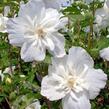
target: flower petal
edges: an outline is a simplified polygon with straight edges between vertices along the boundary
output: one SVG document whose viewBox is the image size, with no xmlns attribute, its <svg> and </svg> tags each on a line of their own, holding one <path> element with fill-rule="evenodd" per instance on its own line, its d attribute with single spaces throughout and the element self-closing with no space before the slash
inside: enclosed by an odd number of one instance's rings
<svg viewBox="0 0 109 109">
<path fill-rule="evenodd" d="M 45 51 L 46 53 L 44 46 L 40 46 L 40 44 L 33 44 L 33 42 L 26 42 L 28 43 L 24 43 L 21 49 L 21 58 L 26 62 L 28 62 L 36 60 L 36 61 L 40 61 L 44 60 L 45 56 Z M 37 43 L 38 43 L 38 42 L 37 41 Z"/>
<path fill-rule="evenodd" d="M 31 16 L 31 18 L 33 18 L 37 15 L 39 17 L 42 15 L 41 12 L 42 9 L 45 9 L 44 4 L 42 0 L 30 0 L 30 1 L 26 3 L 28 4 L 22 4 L 19 11 L 18 16 L 23 17 L 25 17 L 25 15 Z M 39 9 L 40 9 L 40 10 L 39 11 Z"/>
<path fill-rule="evenodd" d="M 46 27 L 46 31 L 52 31 L 50 30 L 55 31 L 56 24 L 57 25 L 60 21 L 60 15 L 58 11 L 54 9 L 53 9 L 49 8 L 51 9 L 46 9 L 46 14 L 44 18 L 41 22 L 41 24 L 45 29 Z"/>
<path fill-rule="evenodd" d="M 48 37 L 46 37 L 42 40 L 44 44 L 49 50 L 54 50 L 55 46 L 55 45 L 52 40 Z"/>
<path fill-rule="evenodd" d="M 83 96 L 78 97 L 78 101 L 75 101 L 70 95 L 66 95 L 68 96 L 64 97 L 63 101 L 62 99 L 63 109 L 91 109 L 91 105 L 89 101 L 86 96 L 82 95 Z"/>
<path fill-rule="evenodd" d="M 100 57 L 104 59 L 105 60 L 109 61 L 109 47 L 105 48 L 100 51 Z"/>
<path fill-rule="evenodd" d="M 15 45 L 21 47 L 25 41 L 26 39 L 22 37 L 18 37 L 22 35 L 16 35 L 16 37 L 13 35 L 11 34 L 8 36 L 10 44 Z"/>
<path fill-rule="evenodd" d="M 61 65 L 66 66 L 66 64 L 68 57 L 69 56 L 65 55 L 64 56 L 59 58 L 53 57 L 52 58 L 52 64 L 55 66 L 57 66 Z"/>
<path fill-rule="evenodd" d="M 88 65 L 87 66 L 92 68 L 94 64 L 92 57 L 85 51 L 86 50 L 80 47 L 75 47 L 73 46 L 69 51 L 68 60 L 67 64 L 68 64 L 70 70 L 75 69 L 77 74 L 77 72 L 80 73 L 84 70 L 84 65 Z"/>
<path fill-rule="evenodd" d="M 32 28 L 32 19 L 30 22 L 29 17 L 27 17 L 24 19 L 20 17 L 16 17 L 18 18 L 11 19 L 8 21 L 7 26 L 7 30 L 9 34 L 8 38 L 9 38 L 10 43 L 13 45 L 19 46 L 19 47 L 23 45 L 23 43 L 27 41 L 32 39 L 32 37 L 35 38 L 35 36 L 33 36 L 33 34 L 30 28 L 31 26 Z"/>
<path fill-rule="evenodd" d="M 88 91 L 89 89 L 89 93 L 90 99 L 94 99 L 95 97 L 99 95 L 100 89 L 103 89 L 104 88 L 106 84 L 107 76 L 101 69 L 96 70 L 94 69 L 89 69 L 85 78 L 84 78 L 86 82 L 87 84 L 88 82 L 89 87 Z"/>
<path fill-rule="evenodd" d="M 60 82 L 58 81 L 61 81 L 61 77 L 58 76 L 54 74 L 53 76 L 47 76 L 43 78 L 41 85 L 41 94 L 46 97 L 50 100 L 53 101 L 54 100 L 58 100 L 64 97 L 65 95 L 65 93 L 61 86 Z"/>
<path fill-rule="evenodd" d="M 68 18 L 64 17 L 63 18 L 63 14 L 60 14 L 57 10 L 53 9 L 49 8 L 51 9 L 46 9 L 46 13 L 47 13 L 44 18 L 41 22 L 42 26 L 47 29 L 45 30 L 48 32 L 52 32 L 50 31 L 54 32 L 59 30 L 65 27 L 65 26 L 68 22 Z"/>
<path fill-rule="evenodd" d="M 59 33 L 55 32 L 54 34 L 53 32 L 51 39 L 52 39 L 54 44 L 55 44 L 55 47 L 53 51 L 51 49 L 50 52 L 54 57 L 58 57 L 58 58 L 62 57 L 66 54 L 64 46 L 65 46 L 65 40 L 64 36 Z"/>
</svg>

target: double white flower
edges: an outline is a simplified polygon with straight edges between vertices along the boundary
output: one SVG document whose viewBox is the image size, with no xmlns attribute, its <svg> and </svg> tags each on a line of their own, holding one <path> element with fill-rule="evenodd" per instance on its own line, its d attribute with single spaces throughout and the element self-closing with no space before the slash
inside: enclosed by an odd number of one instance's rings
<svg viewBox="0 0 109 109">
<path fill-rule="evenodd" d="M 59 33 L 58 30 L 62 29 L 65 25 L 67 22 L 67 18 L 60 18 L 64 16 L 57 11 L 57 10 L 50 8 L 45 9 L 45 4 L 40 0 L 31 0 L 26 4 L 22 4 L 20 8 L 20 10 L 18 14 L 18 17 L 10 19 L 7 24 L 9 36 L 10 43 L 13 45 L 21 47 L 21 57 L 24 61 L 29 62 L 27 61 L 32 61 L 37 60 L 35 61 L 40 61 L 44 60 L 47 48 L 52 55 L 57 57 L 61 57 L 65 55 L 64 44 L 64 40 L 65 40 L 62 34 Z"/>
<path fill-rule="evenodd" d="M 100 89 L 104 88 L 104 87 L 106 83 L 107 77 L 101 69 L 94 69 L 94 63 L 91 57 L 90 56 L 83 48 L 79 47 L 73 47 L 69 50 L 69 54 L 64 56 L 64 57 L 59 59 L 57 58 L 53 58 L 52 63 L 53 64 L 49 66 L 48 75 L 44 77 L 42 81 L 41 92 L 42 95 L 47 97 L 48 99 L 52 101 L 62 99 L 63 109 L 91 109 L 91 105 L 90 104 L 89 99 L 93 99 L 99 94 L 100 90 Z"/>
</svg>

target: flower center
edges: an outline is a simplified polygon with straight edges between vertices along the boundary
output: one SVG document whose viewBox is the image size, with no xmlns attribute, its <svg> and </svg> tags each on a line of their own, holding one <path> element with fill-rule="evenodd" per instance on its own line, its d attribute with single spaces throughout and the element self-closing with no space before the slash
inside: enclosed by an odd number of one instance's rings
<svg viewBox="0 0 109 109">
<path fill-rule="evenodd" d="M 71 88 L 74 86 L 76 80 L 75 79 L 71 77 L 71 79 L 70 77 L 67 81 L 67 85 L 70 89 Z"/>
<path fill-rule="evenodd" d="M 38 34 L 39 37 L 43 38 L 46 34 L 44 31 L 44 29 L 40 27 L 37 28 L 35 33 Z"/>
</svg>

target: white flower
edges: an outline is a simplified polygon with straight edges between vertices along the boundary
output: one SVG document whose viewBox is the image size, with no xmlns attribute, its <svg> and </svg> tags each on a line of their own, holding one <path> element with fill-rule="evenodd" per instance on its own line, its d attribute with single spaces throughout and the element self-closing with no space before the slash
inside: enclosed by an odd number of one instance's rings
<svg viewBox="0 0 109 109">
<path fill-rule="evenodd" d="M 108 14 L 102 7 L 101 9 L 97 9 L 95 14 L 96 18 L 95 23 L 97 23 L 97 26 L 101 29 L 103 29 L 107 27 L 108 25 L 109 27 L 108 21 L 109 23 L 109 14 L 108 16 L 109 12 Z"/>
<path fill-rule="evenodd" d="M 98 28 L 100 29 L 98 30 L 103 29 L 104 29 L 109 26 L 109 22 L 108 24 L 109 20 L 109 1 L 108 0 L 104 2 L 104 4 L 103 8 L 97 9 L 95 13 L 95 18 L 96 16 L 95 23 L 97 23 L 95 26 Z"/>
<path fill-rule="evenodd" d="M 90 104 L 89 99 L 93 99 L 99 94 L 100 90 L 100 89 L 104 88 L 104 87 L 106 83 L 107 77 L 101 69 L 93 69 L 94 63 L 91 57 L 90 56 L 83 48 L 79 47 L 73 47 L 69 50 L 69 54 L 64 56 L 64 57 L 59 59 L 55 58 L 53 58 L 52 63 L 53 64 L 49 66 L 48 75 L 43 78 L 41 86 L 41 93 L 42 95 L 47 97 L 50 101 L 62 99 L 63 107 L 63 109 L 91 109 L 91 105 Z"/>
<path fill-rule="evenodd" d="M 41 109 L 41 106 L 39 101 L 37 101 L 33 103 L 26 107 L 26 109 Z"/>
<path fill-rule="evenodd" d="M 8 20 L 9 19 L 1 14 L 0 15 L 0 32 L 4 33 L 7 32 L 7 28 L 6 25 Z"/>
<path fill-rule="evenodd" d="M 104 59 L 105 60 L 109 61 L 109 47 L 105 48 L 100 51 L 100 57 Z"/>
<path fill-rule="evenodd" d="M 57 57 L 61 57 L 61 56 L 65 55 L 64 44 L 64 37 L 57 31 L 64 27 L 67 22 L 67 18 L 60 18 L 60 17 L 64 16 L 57 11 L 57 10 L 49 8 L 50 9 L 45 9 L 44 4 L 42 1 L 38 0 L 31 0 L 33 1 L 29 1 L 28 3 L 24 5 L 22 4 L 20 8 L 20 10 L 18 14 L 18 17 L 10 19 L 7 26 L 8 27 L 9 39 L 11 44 L 14 45 L 21 47 L 21 58 L 26 62 L 35 60 L 38 61 L 42 61 L 45 57 L 46 50 L 49 50 L 50 53 Z"/>
</svg>

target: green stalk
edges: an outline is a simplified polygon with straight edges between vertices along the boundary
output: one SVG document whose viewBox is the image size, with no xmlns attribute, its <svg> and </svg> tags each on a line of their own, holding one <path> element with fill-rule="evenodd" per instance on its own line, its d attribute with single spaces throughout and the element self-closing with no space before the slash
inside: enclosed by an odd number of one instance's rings
<svg viewBox="0 0 109 109">
<path fill-rule="evenodd" d="M 90 33 L 88 35 L 88 47 L 89 49 L 92 48 L 93 44 L 93 31 L 94 33 L 93 26 L 93 21 L 95 14 L 95 9 L 94 4 L 95 4 L 94 0 L 93 1 L 93 6 L 92 15 L 90 21 Z"/>
</svg>

